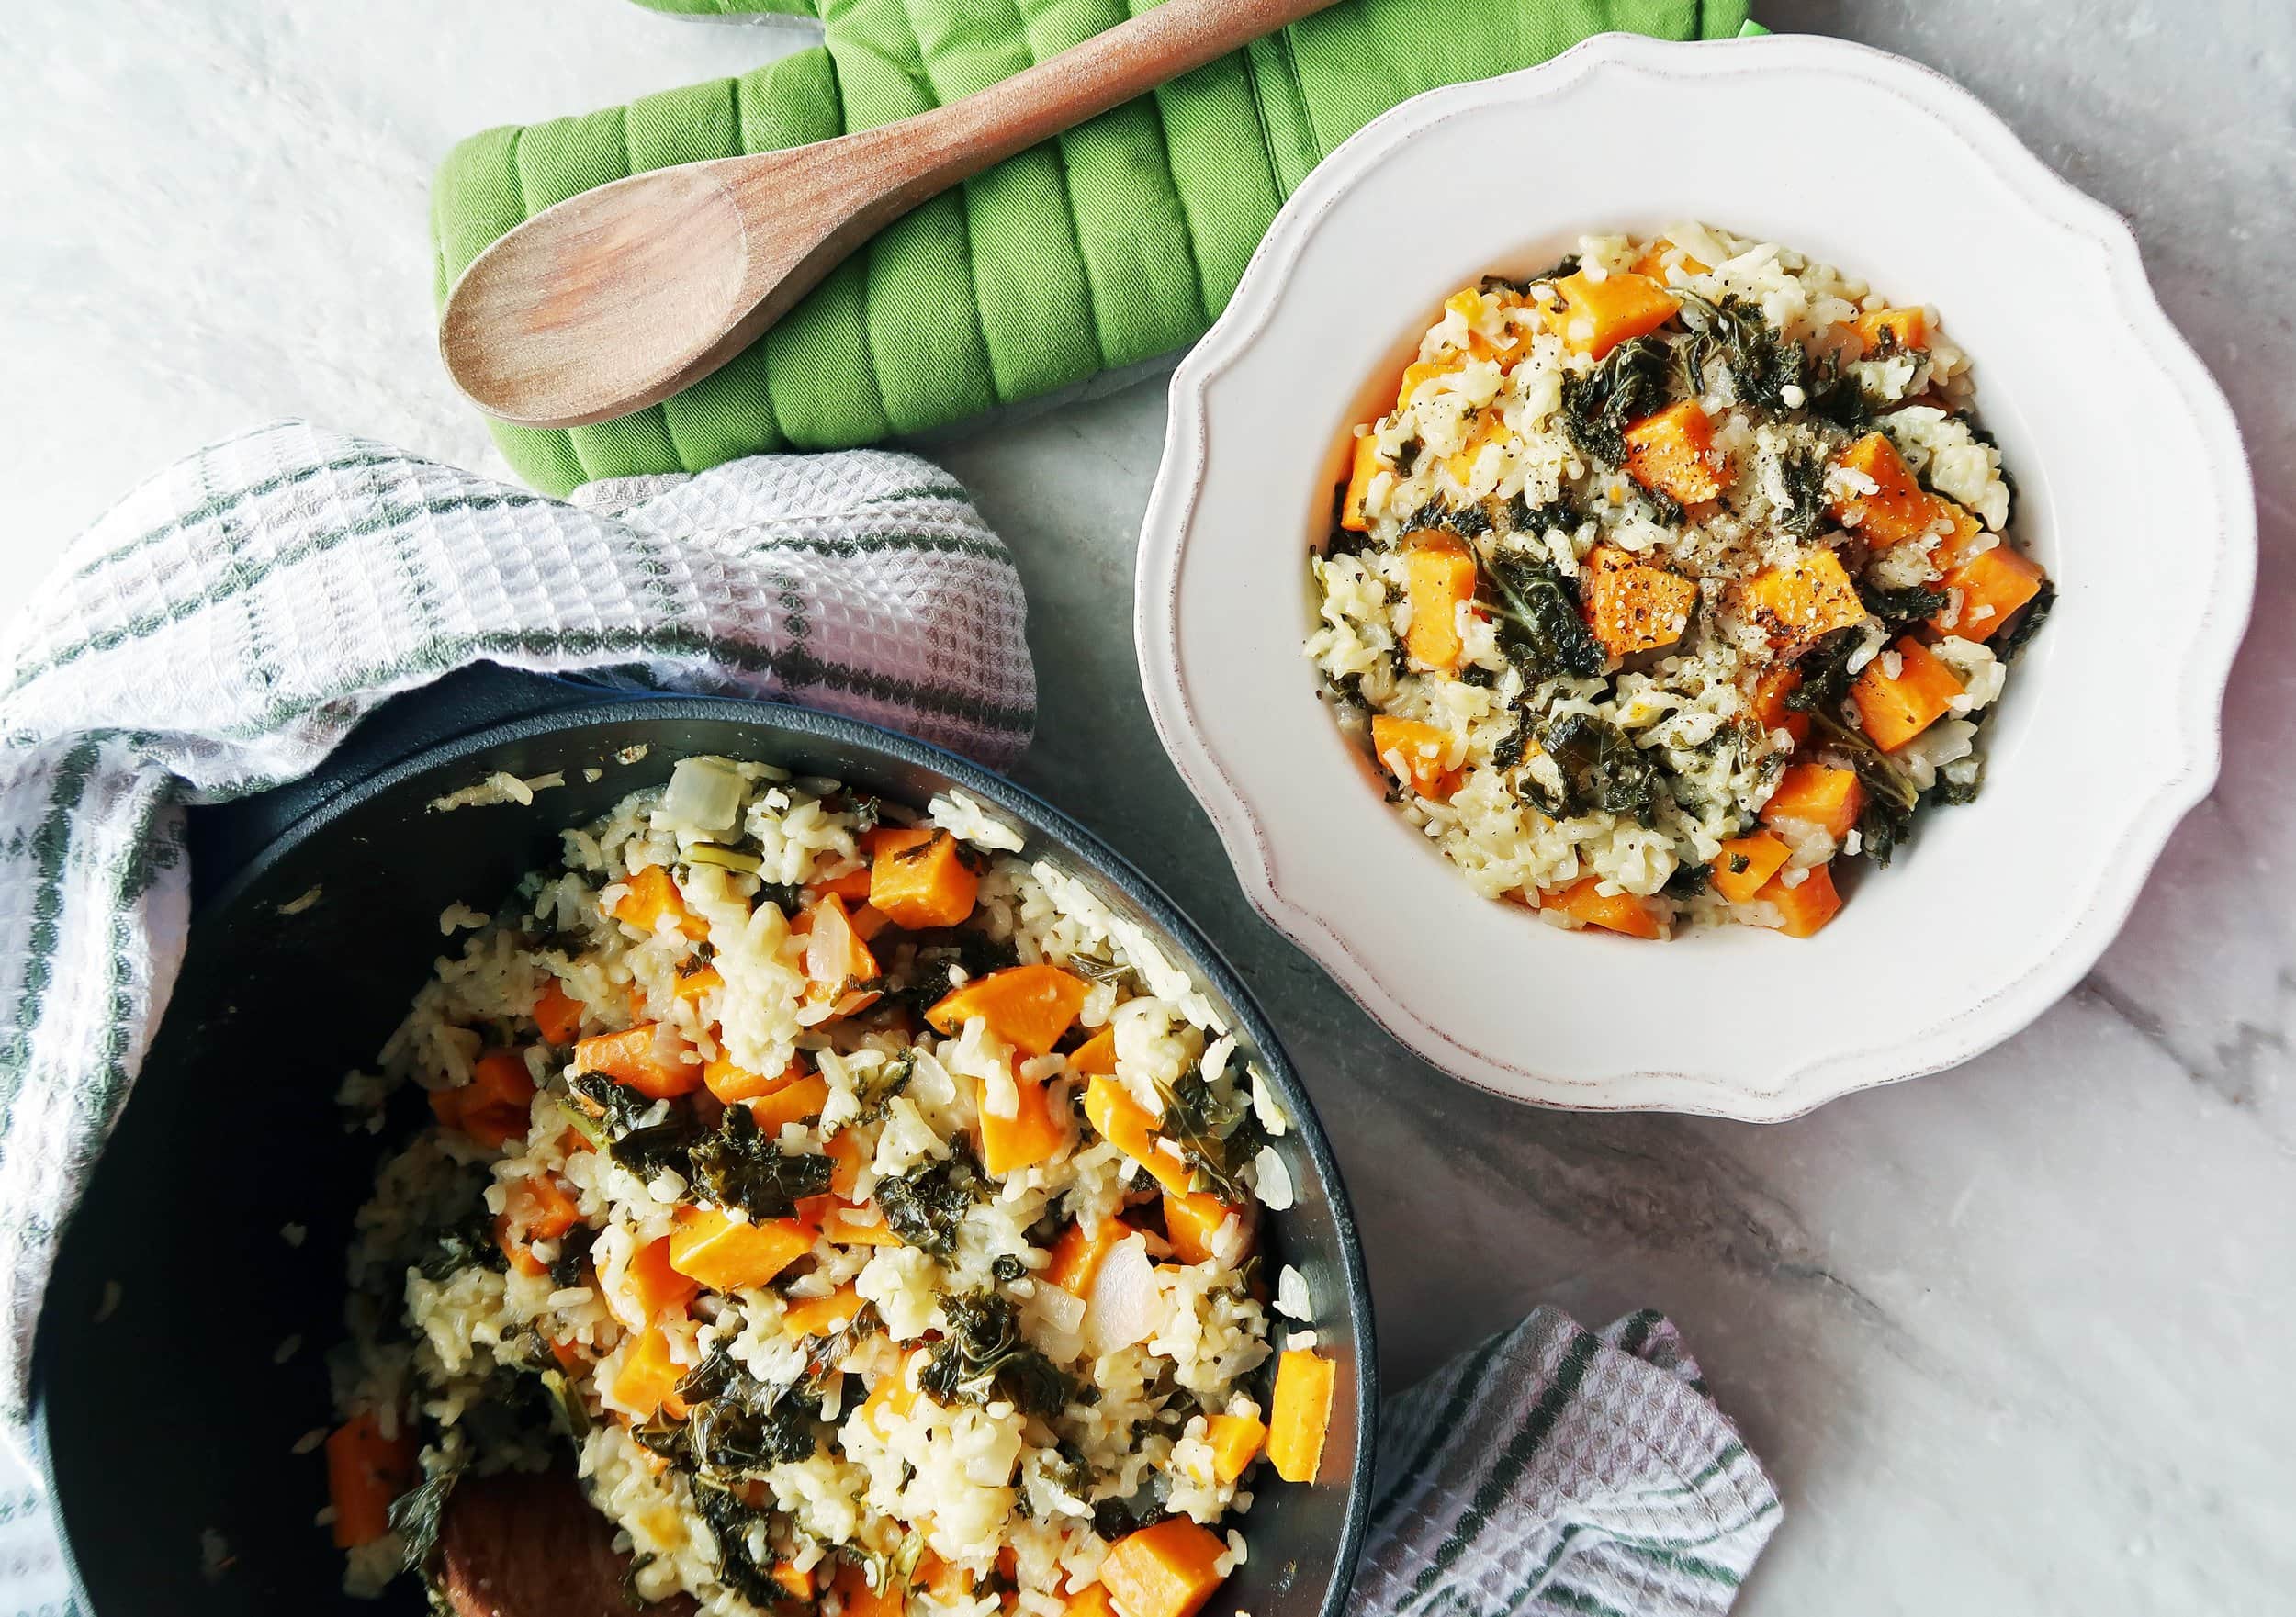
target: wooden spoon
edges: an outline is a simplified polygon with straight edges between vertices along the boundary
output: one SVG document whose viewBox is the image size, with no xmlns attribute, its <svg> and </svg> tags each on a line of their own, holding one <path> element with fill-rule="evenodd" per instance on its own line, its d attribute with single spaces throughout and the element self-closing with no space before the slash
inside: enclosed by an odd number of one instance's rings
<svg viewBox="0 0 2296 1617">
<path fill-rule="evenodd" d="M 560 1469 L 540 1474 L 506 1473 L 463 1480 L 449 1493 L 440 1533 L 438 1572 L 446 1598 L 459 1617 L 633 1617 L 622 1589 L 631 1556 L 613 1549 L 613 1527 L 585 1498 L 570 1473 Z M 697 1609 L 692 1598 L 681 1593 L 645 1609 L 649 1617 L 692 1617 Z"/>
<path fill-rule="evenodd" d="M 977 94 L 899 122 L 796 149 L 681 165 L 638 174 L 570 197 L 514 228 L 468 264 L 450 294 L 440 325 L 440 349 L 455 382 L 483 411 L 523 426 L 566 427 L 609 420 L 666 399 L 733 358 L 867 239 L 925 200 L 1007 157 L 1333 3 L 1329 0 L 1165 0 L 1152 10 Z M 943 310 L 918 309 L 916 319 L 941 319 Z"/>
</svg>

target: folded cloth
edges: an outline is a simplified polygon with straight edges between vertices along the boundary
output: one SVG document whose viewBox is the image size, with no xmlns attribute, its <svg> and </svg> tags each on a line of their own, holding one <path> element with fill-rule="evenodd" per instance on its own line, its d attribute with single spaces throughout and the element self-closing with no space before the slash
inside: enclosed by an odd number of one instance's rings
<svg viewBox="0 0 2296 1617">
<path fill-rule="evenodd" d="M 928 430 L 1172 353 L 1197 338 L 1226 304 L 1277 208 L 1320 160 L 1376 115 L 1426 89 L 1533 65 L 1597 32 L 1623 29 L 1688 40 L 1750 32 L 1746 0 L 1340 0 L 1328 9 L 991 169 L 888 228 L 733 363 L 666 402 L 616 421 L 559 432 L 494 426 L 501 450 L 521 477 L 552 493 L 600 477 L 693 469 L 777 448 L 838 448 Z M 820 15 L 824 41 L 742 75 L 649 96 L 626 107 L 475 135 L 449 153 L 434 183 L 431 222 L 439 294 L 492 241 L 537 211 L 575 194 L 646 169 L 803 144 L 906 117 L 991 84 L 1147 7 L 1143 0 L 647 0 L 680 13 Z"/>
<path fill-rule="evenodd" d="M 1586 1617 L 1707 1617 L 1726 1611 L 1782 1516 L 1776 1489 L 1715 1404 L 1672 1324 L 1653 1311 L 1639 1312 L 1593 1335 L 1555 1308 L 1542 1307 L 1402 1395 L 1384 1413 L 1370 1528 L 1349 1606 L 1349 1617 L 1518 1617 L 1525 1611 Z"/>
<path fill-rule="evenodd" d="M 1348 1617 L 1396 1617 L 1419 1611 L 1454 1617 L 1714 1617 L 1729 1610 L 1743 1578 L 1782 1517 L 1774 1488 L 1712 1402 L 1670 1321 L 1646 1310 L 1593 1335 L 1554 1308 L 1539 1308 L 1518 1325 L 1455 1359 L 1384 1410 L 1372 1513 Z M 70 1595 L 43 1501 L 28 1476 L 0 1454 L 0 1611 L 64 1612 Z"/>
<path fill-rule="evenodd" d="M 1019 576 L 1003 546 L 947 474 L 914 456 L 880 451 L 745 459 L 696 477 L 599 486 L 580 509 L 364 441 L 290 421 L 198 453 L 132 493 L 75 542 L 18 622 L 0 675 L 0 1263 L 8 1317 L 0 1336 L 0 1422 L 21 1425 L 31 1344 L 57 1236 L 127 1095 L 174 978 L 189 919 L 183 804 L 242 797 L 306 774 L 380 701 L 479 659 L 629 687 L 744 693 L 805 702 L 906 730 L 1002 767 L 1024 749 L 1033 726 L 1034 687 Z"/>
</svg>

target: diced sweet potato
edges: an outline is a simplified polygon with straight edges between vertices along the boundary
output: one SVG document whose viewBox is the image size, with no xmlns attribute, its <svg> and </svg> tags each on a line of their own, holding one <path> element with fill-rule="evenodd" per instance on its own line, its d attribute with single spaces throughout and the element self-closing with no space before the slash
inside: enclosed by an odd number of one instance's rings
<svg viewBox="0 0 2296 1617">
<path fill-rule="evenodd" d="M 855 1318 L 865 1305 L 850 1282 L 826 1297 L 790 1300 L 782 1324 L 784 1334 L 793 1338 L 834 1334 Z"/>
<path fill-rule="evenodd" d="M 1922 490 L 1889 438 L 1876 431 L 1854 442 L 1837 457 L 1836 464 L 1870 477 L 1877 487 L 1872 491 L 1833 502 L 1829 508 L 1834 520 L 1860 533 L 1875 551 L 1943 532 L 1953 519 L 1953 502 Z"/>
<path fill-rule="evenodd" d="M 1797 747 L 1806 740 L 1811 722 L 1809 714 L 1789 707 L 1785 700 L 1804 682 L 1800 671 L 1791 667 L 1779 667 L 1770 669 L 1758 679 L 1749 699 L 1751 716 L 1767 731 L 1785 730 Z"/>
<path fill-rule="evenodd" d="M 1374 714 L 1371 724 L 1374 749 L 1382 766 L 1399 781 L 1424 797 L 1446 801 L 1457 789 L 1464 770 L 1446 768 L 1443 761 L 1452 746 L 1450 736 L 1428 724 L 1386 714 Z"/>
<path fill-rule="evenodd" d="M 697 1005 L 703 996 L 723 987 L 723 977 L 715 968 L 690 959 L 679 970 L 673 991 L 678 1000 Z"/>
<path fill-rule="evenodd" d="M 631 1331 L 640 1331 L 664 1313 L 681 1309 L 700 1290 L 695 1281 L 677 1271 L 670 1262 L 670 1237 L 662 1237 L 644 1246 L 632 1255 L 617 1286 L 605 1287 L 605 1302 L 619 1322 Z"/>
<path fill-rule="evenodd" d="M 1696 582 L 1661 567 L 1638 561 L 1620 547 L 1601 544 L 1587 556 L 1581 611 L 1592 634 L 1615 660 L 1675 643 L 1686 632 L 1699 595 Z"/>
<path fill-rule="evenodd" d="M 926 1012 L 927 1022 L 942 1035 L 955 1036 L 973 1016 L 982 1017 L 989 1031 L 1026 1057 L 1049 1054 L 1073 1022 L 1089 991 L 1089 984 L 1055 966 L 1039 962 L 1004 969 L 967 982 Z"/>
<path fill-rule="evenodd" d="M 1254 1417 L 1225 1414 L 1211 1415 L 1207 1421 L 1206 1440 L 1213 1451 L 1214 1473 L 1220 1481 L 1232 1483 L 1240 1477 L 1265 1446 L 1268 1430 L 1265 1423 Z"/>
<path fill-rule="evenodd" d="M 828 1087 L 826 1079 L 816 1073 L 797 1078 L 748 1103 L 760 1130 L 769 1135 L 778 1134 L 784 1126 L 819 1117 L 827 1102 Z"/>
<path fill-rule="evenodd" d="M 816 1592 L 813 1571 L 799 1569 L 791 1560 L 777 1560 L 770 1573 L 775 1585 L 793 1600 L 810 1603 Z"/>
<path fill-rule="evenodd" d="M 1406 367 L 1399 385 L 1396 404 L 1397 410 L 1406 408 L 1422 387 L 1431 381 L 1454 373 L 1461 367 L 1455 358 L 1449 361 L 1416 362 Z"/>
<path fill-rule="evenodd" d="M 1407 594 L 1412 617 L 1405 637 L 1407 653 L 1422 667 L 1447 674 L 1457 669 L 1464 650 L 1457 622 L 1457 609 L 1476 595 L 1477 562 L 1468 545 L 1457 536 L 1440 532 L 1426 534 L 1406 553 Z"/>
<path fill-rule="evenodd" d="M 551 1174 L 530 1175 L 512 1182 L 506 1190 L 504 1209 L 496 1225 L 498 1241 L 514 1267 L 526 1275 L 540 1276 L 547 1269 L 530 1251 L 534 1241 L 557 1240 L 579 1221 L 578 1205 Z"/>
<path fill-rule="evenodd" d="M 334 1512 L 332 1533 L 338 1548 L 352 1548 L 378 1541 L 390 1532 L 388 1509 L 394 1499 L 414 1482 L 417 1447 L 402 1422 L 396 1437 L 385 1438 L 373 1412 L 358 1414 L 327 1437 L 325 1450 L 330 1498 Z"/>
<path fill-rule="evenodd" d="M 1717 499 L 1729 479 L 1728 456 L 1715 447 L 1711 422 L 1696 399 L 1687 399 L 1628 425 L 1623 433 L 1628 450 L 1626 470 L 1646 488 L 1660 492 L 1687 506 Z"/>
<path fill-rule="evenodd" d="M 1863 728 L 1870 738 L 1885 753 L 1899 749 L 1947 713 L 1951 701 L 1964 691 L 1960 680 L 1920 642 L 1909 636 L 1900 639 L 1891 652 L 1880 653 L 1860 672 L 1851 688 Z M 1893 651 L 1898 666 L 1896 674 L 1888 669 Z"/>
<path fill-rule="evenodd" d="M 1307 1483 L 1316 1479 L 1329 1424 L 1335 1383 L 1335 1364 L 1310 1350 L 1289 1350 L 1279 1357 L 1274 1387 L 1266 1453 L 1278 1476 L 1288 1482 Z"/>
<path fill-rule="evenodd" d="M 867 1160 L 867 1153 L 857 1134 L 849 1128 L 829 1138 L 825 1146 L 825 1152 L 834 1162 L 830 1186 L 831 1193 L 840 1198 L 851 1200 L 859 1183 L 859 1175 Z"/>
<path fill-rule="evenodd" d="M 867 903 L 895 925 L 911 930 L 957 926 L 972 914 L 979 883 L 978 875 L 963 859 L 962 844 L 945 829 L 907 829 L 880 841 L 871 870 Z"/>
<path fill-rule="evenodd" d="M 1831 877 L 1829 865 L 1822 864 L 1807 869 L 1799 883 L 1787 886 L 1784 871 L 1757 893 L 1757 901 L 1776 906 L 1783 918 L 1779 930 L 1788 937 L 1809 938 L 1824 927 L 1839 911 L 1842 903 Z"/>
<path fill-rule="evenodd" d="M 800 1061 L 794 1060 L 779 1073 L 769 1075 L 757 1073 L 735 1064 L 730 1056 L 723 1053 L 702 1064 L 702 1082 L 715 1098 L 726 1105 L 757 1100 L 776 1093 L 805 1076 L 805 1070 Z"/>
<path fill-rule="evenodd" d="M 1599 880 L 1590 875 L 1567 887 L 1544 894 L 1541 907 L 1557 909 L 1583 924 L 1640 938 L 1657 939 L 1662 935 L 1660 926 L 1645 900 L 1631 893 L 1605 895 L 1598 892 Z"/>
<path fill-rule="evenodd" d="M 1249 1211 L 1232 1207 L 1209 1192 L 1185 1193 L 1167 1190 L 1163 1197 L 1167 1239 L 1179 1260 L 1189 1264 L 1202 1263 L 1213 1258 L 1212 1243 L 1220 1230 L 1231 1217 L 1238 1218 L 1241 1228 L 1249 1228 Z"/>
<path fill-rule="evenodd" d="M 1184 1515 L 1174 1516 L 1123 1536 L 1111 1547 L 1101 1564 L 1099 1577 L 1123 1617 L 1192 1617 L 1222 1580 L 1215 1566 L 1226 1553 L 1224 1540 Z"/>
<path fill-rule="evenodd" d="M 1767 567 L 1744 585 L 1744 605 L 1750 618 L 1761 626 L 1773 646 L 1786 650 L 1806 647 L 1830 632 L 1860 623 L 1867 615 L 1856 590 L 1838 556 L 1829 548 L 1806 552 L 1789 566 Z"/>
<path fill-rule="evenodd" d="M 1087 1081 L 1085 1102 L 1086 1119 L 1097 1133 L 1145 1167 L 1165 1189 L 1186 1193 L 1189 1188 L 1189 1172 L 1181 1161 L 1161 1149 L 1154 1132 L 1154 1120 L 1132 1100 L 1122 1085 L 1112 1076 L 1094 1076 Z"/>
<path fill-rule="evenodd" d="M 523 1111 L 530 1105 L 536 1089 L 523 1055 L 517 1050 L 499 1050 L 486 1053 L 475 1063 L 467 1106 L 506 1106 Z"/>
<path fill-rule="evenodd" d="M 690 1093 L 703 1084 L 703 1065 L 690 1045 L 667 1024 L 645 1023 L 622 1031 L 581 1039 L 576 1045 L 575 1067 L 578 1072 L 599 1072 L 627 1084 L 651 1098 L 665 1099 Z"/>
<path fill-rule="evenodd" d="M 681 1420 L 688 1412 L 686 1404 L 673 1391 L 685 1372 L 671 1357 L 666 1333 L 658 1326 L 649 1326 L 642 1332 L 624 1360 L 612 1386 L 615 1400 L 634 1410 L 640 1419 L 648 1419 L 658 1412 Z"/>
<path fill-rule="evenodd" d="M 1715 890 L 1732 904 L 1745 904 L 1753 898 L 1786 863 L 1791 852 L 1782 839 L 1773 833 L 1765 831 L 1744 837 L 1724 840 L 1711 868 L 1710 881 Z"/>
<path fill-rule="evenodd" d="M 707 923 L 689 912 L 667 868 L 657 864 L 634 872 L 626 878 L 626 890 L 614 904 L 614 917 L 648 937 L 658 930 L 665 917 L 687 937 L 697 940 L 708 937 Z"/>
<path fill-rule="evenodd" d="M 737 1221 L 712 1208 L 681 1207 L 669 1242 L 668 1258 L 670 1268 L 711 1291 L 729 1292 L 765 1285 L 798 1258 L 812 1250 L 816 1230 L 793 1218 Z"/>
<path fill-rule="evenodd" d="M 1759 815 L 1765 825 L 1776 825 L 1785 821 L 1818 826 L 1839 843 L 1855 825 L 1864 803 L 1864 792 L 1854 770 L 1805 760 L 1789 766 Z"/>
<path fill-rule="evenodd" d="M 1856 327 L 1868 355 L 1885 345 L 1911 351 L 1927 349 L 1929 340 L 1925 310 L 1916 308 L 1889 308 L 1872 311 L 1858 317 Z"/>
<path fill-rule="evenodd" d="M 1052 1249 L 1051 1262 L 1042 1277 L 1050 1283 L 1080 1297 L 1089 1294 L 1102 1263 L 1112 1249 L 1136 1231 L 1120 1218 L 1104 1218 L 1091 1235 L 1086 1235 L 1081 1222 L 1070 1222 Z"/>
<path fill-rule="evenodd" d="M 1552 283 L 1564 302 L 1554 319 L 1554 328 L 1571 350 L 1599 361 L 1620 344 L 1657 330 L 1676 315 L 1679 301 L 1656 279 L 1635 273 L 1612 274 L 1597 282 L 1581 271 Z"/>
<path fill-rule="evenodd" d="M 1941 587 L 1960 591 L 1958 607 L 1942 611 L 1930 621 L 1930 627 L 1938 634 L 1979 642 L 1987 640 L 2039 594 L 2045 578 L 2044 570 L 2028 556 L 2004 542 L 1959 562 L 1945 572 Z M 1945 622 L 1950 610 L 1953 623 Z"/>
<path fill-rule="evenodd" d="M 1068 1054 L 1067 1060 L 1070 1072 L 1086 1075 L 1114 1073 L 1116 1060 L 1115 1029 L 1112 1024 L 1104 1027 Z"/>
<path fill-rule="evenodd" d="M 1052 1160 L 1068 1141 L 1066 1124 L 1052 1112 L 1045 1083 L 1016 1074 L 1014 1080 L 1018 1092 L 1018 1111 L 1012 1117 L 1000 1117 L 988 1108 L 983 1085 L 979 1118 L 983 1166 L 993 1175 L 1001 1177 Z"/>
<path fill-rule="evenodd" d="M 912 1412 L 921 1394 L 912 1383 L 912 1367 L 925 1353 L 918 1349 L 892 1368 L 882 1373 L 871 1388 L 861 1407 L 862 1417 L 881 1437 L 890 1435 L 884 1417 L 889 1415 L 905 1418 Z M 897 1606 L 893 1610 L 897 1617 L 899 1610 Z"/>
<path fill-rule="evenodd" d="M 555 1047 L 572 1043 L 578 1036 L 583 1015 L 583 1004 L 569 994 L 555 975 L 546 978 L 535 1000 L 533 1015 L 544 1041 Z"/>
<path fill-rule="evenodd" d="M 1105 1585 L 1095 1582 L 1067 1599 L 1061 1617 L 1119 1617 Z"/>
</svg>

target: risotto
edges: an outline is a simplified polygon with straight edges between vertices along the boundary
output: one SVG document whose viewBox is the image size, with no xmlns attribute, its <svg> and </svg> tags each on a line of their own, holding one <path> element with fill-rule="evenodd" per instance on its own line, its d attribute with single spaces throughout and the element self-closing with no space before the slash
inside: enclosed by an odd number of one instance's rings
<svg viewBox="0 0 2296 1617">
<path fill-rule="evenodd" d="M 409 1569 L 440 1584 L 439 1526 L 463 1477 L 568 1469 L 614 1530 L 633 1604 L 683 1595 L 719 1617 L 816 1606 L 828 1615 L 1188 1617 L 1247 1553 L 1241 1531 L 1264 1456 L 1280 1479 L 1314 1479 L 1334 1374 L 1298 1272 L 1262 1273 L 1260 1214 L 1290 1205 L 1279 1104 L 1189 978 L 1148 938 L 962 794 L 936 798 L 925 815 L 757 764 L 696 758 L 595 825 L 566 834 L 562 865 L 530 876 L 493 917 L 451 908 L 441 928 L 459 934 L 371 1073 L 352 1074 L 343 1095 L 360 1125 L 381 1132 L 393 1092 L 425 1092 L 424 1125 L 383 1162 L 349 1255 L 348 1339 L 331 1360 L 341 1425 L 327 1441 L 331 1524 L 361 1595 Z"/>
<path fill-rule="evenodd" d="M 1395 805 L 1485 896 L 1525 904 L 1551 924 L 1657 938 L 1687 926 L 1733 921 L 1811 937 L 1840 909 L 1836 871 L 1851 859 L 1886 865 L 1930 808 L 1973 800 L 1984 777 L 1983 724 L 2055 595 L 2051 581 L 2014 540 L 2014 485 L 1975 415 L 1972 369 L 1929 309 L 1897 305 L 1789 249 L 1687 224 L 1654 240 L 1587 236 L 1572 258 L 1525 283 L 1489 277 L 1448 298 L 1386 414 L 1357 430 L 1329 544 L 1311 560 L 1319 621 L 1306 645 L 1341 722 L 1375 759 Z"/>
</svg>

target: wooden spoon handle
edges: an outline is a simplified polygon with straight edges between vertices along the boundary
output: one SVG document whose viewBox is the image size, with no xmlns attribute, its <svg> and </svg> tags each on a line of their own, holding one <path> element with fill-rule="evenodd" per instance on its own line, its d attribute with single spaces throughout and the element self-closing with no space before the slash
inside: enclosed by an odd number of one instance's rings
<svg viewBox="0 0 2296 1617">
<path fill-rule="evenodd" d="M 944 107 L 846 139 L 871 148 L 870 158 L 897 163 L 902 176 L 886 197 L 910 207 L 919 200 L 1334 3 L 1330 0 L 1164 0 L 1151 9 L 1020 73 Z"/>
</svg>

